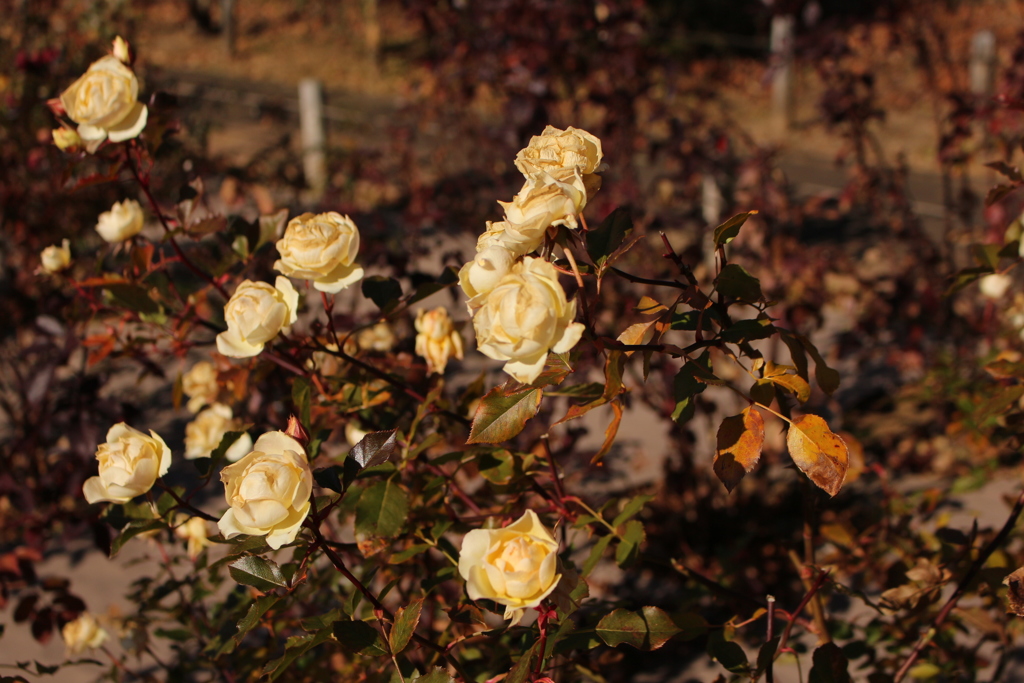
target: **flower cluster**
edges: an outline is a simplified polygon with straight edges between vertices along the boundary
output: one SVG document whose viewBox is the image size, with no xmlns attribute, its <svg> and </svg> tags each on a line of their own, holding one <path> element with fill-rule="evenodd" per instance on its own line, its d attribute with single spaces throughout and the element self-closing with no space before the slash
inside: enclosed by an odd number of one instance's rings
<svg viewBox="0 0 1024 683">
<path fill-rule="evenodd" d="M 504 221 L 488 222 L 486 231 L 478 240 L 476 257 L 462 267 L 459 276 L 460 284 L 467 296 L 480 351 L 491 358 L 506 361 L 505 371 L 518 381 L 529 384 L 541 373 L 549 350 L 559 353 L 570 350 L 580 339 L 584 325 L 575 322 L 575 302 L 569 303 L 551 264 L 540 258 L 530 257 L 560 225 L 572 230 L 578 228 L 578 216 L 600 184 L 599 169 L 602 157 L 601 141 L 586 131 L 570 127 L 564 131 L 549 125 L 540 136 L 534 136 L 527 147 L 518 153 L 515 163 L 527 180 L 511 202 L 499 202 L 504 211 Z"/>
</svg>

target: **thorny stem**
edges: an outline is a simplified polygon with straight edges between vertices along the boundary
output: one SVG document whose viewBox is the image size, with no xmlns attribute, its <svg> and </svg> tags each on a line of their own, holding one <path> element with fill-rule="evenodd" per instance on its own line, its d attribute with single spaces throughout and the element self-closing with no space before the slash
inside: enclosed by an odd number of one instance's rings
<svg viewBox="0 0 1024 683">
<path fill-rule="evenodd" d="M 687 280 L 691 286 L 696 286 L 698 283 L 690 268 L 684 263 L 670 243 L 667 236 L 663 230 L 658 232 L 666 249 L 666 253 L 662 256 L 671 260 L 677 267 Z"/>
<path fill-rule="evenodd" d="M 320 528 L 318 515 L 314 506 L 310 515 L 303 523 L 314 534 L 314 539 L 323 549 L 325 554 L 337 570 L 369 601 L 371 605 L 387 619 L 393 622 L 393 615 L 361 581 L 348 570 L 343 560 L 330 546 L 326 541 Z M 412 638 L 419 644 L 433 650 L 446 660 L 464 681 L 468 683 L 472 680 L 463 670 L 457 659 L 449 654 L 446 648 L 414 632 Z"/>
<path fill-rule="evenodd" d="M 538 612 L 537 623 L 539 631 L 538 648 L 538 658 L 534 674 L 534 678 L 539 678 L 543 670 L 545 657 L 546 644 L 548 633 L 548 622 L 553 615 L 553 611 L 546 603 L 542 603 L 538 608 Z"/>
<path fill-rule="evenodd" d="M 219 519 L 193 506 L 187 501 L 183 499 L 171 488 L 158 483 L 158 486 L 175 500 L 177 509 L 185 509 L 193 515 L 208 521 L 218 522 Z"/>
<path fill-rule="evenodd" d="M 131 152 L 132 147 L 126 144 L 125 151 L 126 162 L 151 207 L 159 220 L 172 247 L 180 259 L 191 271 L 214 287 L 225 299 L 230 299 L 230 296 L 221 284 L 204 271 L 196 266 L 186 255 L 173 236 L 172 231 L 159 205 L 156 201 L 151 192 L 148 179 L 143 178 L 132 159 Z"/>
<path fill-rule="evenodd" d="M 935 617 L 930 628 L 922 634 L 909 655 L 894 677 L 894 683 L 900 683 L 907 674 L 924 649 L 937 634 L 939 629 L 956 605 L 966 592 L 968 587 L 990 556 L 1004 543 L 1016 524 L 1019 517 L 1024 508 L 1024 490 L 1019 495 L 1002 529 L 984 548 L 958 584 L 956 589 Z"/>
<path fill-rule="evenodd" d="M 621 270 L 613 266 L 609 266 L 609 270 L 629 281 L 639 284 L 644 284 L 688 290 L 690 286 L 677 281 L 664 280 L 647 278 L 635 275 Z"/>
<path fill-rule="evenodd" d="M 793 626 L 799 616 L 807 605 L 820 589 L 830 572 L 819 570 L 819 575 L 805 595 L 795 610 L 790 614 L 776 650 L 775 659 L 783 652 L 787 643 Z"/>
<path fill-rule="evenodd" d="M 565 492 L 561 480 L 560 474 L 557 467 L 547 439 L 542 439 L 540 443 L 544 451 L 545 458 L 548 464 L 556 493 L 560 501 L 565 501 Z"/>
</svg>

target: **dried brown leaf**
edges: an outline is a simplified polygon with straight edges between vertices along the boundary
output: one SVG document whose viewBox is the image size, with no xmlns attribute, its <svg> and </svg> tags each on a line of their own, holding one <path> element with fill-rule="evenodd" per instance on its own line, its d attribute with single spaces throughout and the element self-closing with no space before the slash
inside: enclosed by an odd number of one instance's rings
<svg viewBox="0 0 1024 683">
<path fill-rule="evenodd" d="M 730 492 L 735 488 L 746 473 L 750 472 L 759 460 L 765 439 L 764 422 L 760 412 L 749 405 L 741 414 L 725 418 L 719 428 L 717 435 L 717 449 L 714 457 L 713 468 L 716 474 Z"/>
</svg>

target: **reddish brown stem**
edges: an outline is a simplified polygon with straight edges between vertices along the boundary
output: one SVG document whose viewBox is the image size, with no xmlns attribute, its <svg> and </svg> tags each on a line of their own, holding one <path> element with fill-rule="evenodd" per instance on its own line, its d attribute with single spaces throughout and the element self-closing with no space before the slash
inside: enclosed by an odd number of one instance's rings
<svg viewBox="0 0 1024 683">
<path fill-rule="evenodd" d="M 789 616 L 786 626 L 780 638 L 779 644 L 776 650 L 776 658 L 783 651 L 788 641 L 793 626 L 796 622 L 797 618 L 816 594 L 818 593 L 829 573 L 828 571 L 820 571 L 819 575 L 797 607 Z"/>
</svg>

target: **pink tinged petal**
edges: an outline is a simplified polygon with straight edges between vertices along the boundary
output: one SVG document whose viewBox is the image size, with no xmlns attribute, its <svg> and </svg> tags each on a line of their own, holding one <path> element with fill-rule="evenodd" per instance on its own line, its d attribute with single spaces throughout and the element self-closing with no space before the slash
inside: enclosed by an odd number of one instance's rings
<svg viewBox="0 0 1024 683">
<path fill-rule="evenodd" d="M 107 129 L 109 138 L 113 142 L 120 142 L 137 137 L 145 127 L 148 119 L 148 108 L 140 102 L 136 102 L 134 106 L 123 120 Z"/>
<path fill-rule="evenodd" d="M 260 354 L 264 347 L 263 343 L 255 344 L 251 344 L 240 336 L 238 331 L 229 326 L 228 330 L 217 335 L 216 342 L 218 352 L 225 356 L 236 358 L 243 358 L 252 357 Z"/>
</svg>

